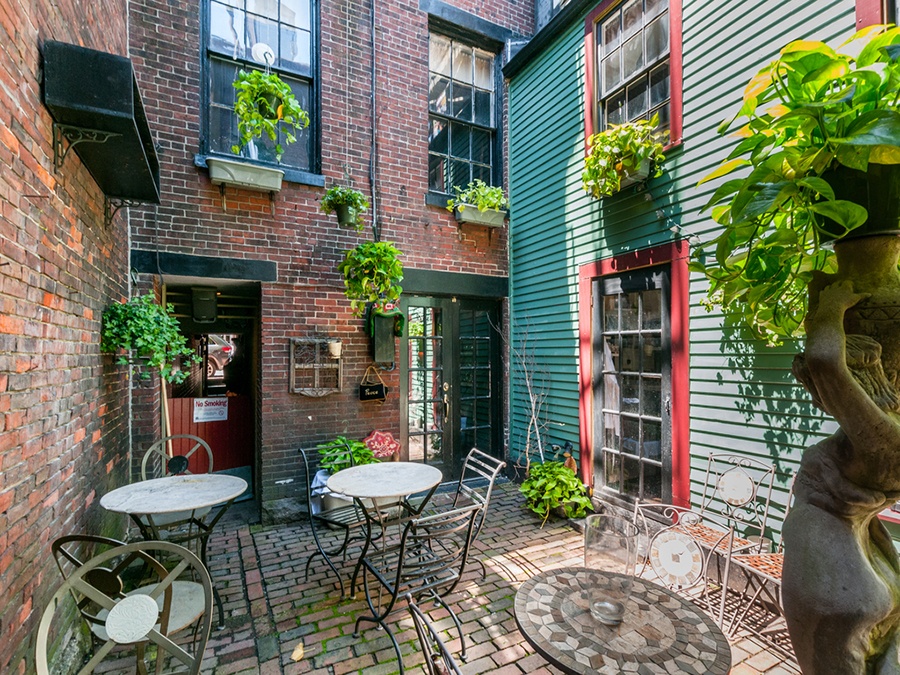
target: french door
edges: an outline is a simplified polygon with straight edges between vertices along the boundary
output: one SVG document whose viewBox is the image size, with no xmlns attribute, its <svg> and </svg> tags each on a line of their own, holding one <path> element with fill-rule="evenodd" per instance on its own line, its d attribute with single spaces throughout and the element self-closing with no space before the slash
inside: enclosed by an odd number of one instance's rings
<svg viewBox="0 0 900 675">
<path fill-rule="evenodd" d="M 407 317 L 401 352 L 401 399 L 406 402 L 401 411 L 403 434 L 409 460 L 424 462 L 442 469 L 445 481 L 458 477 L 463 458 L 473 446 L 495 456 L 500 456 L 502 445 L 501 401 L 502 391 L 500 324 L 500 307 L 497 301 L 438 297 L 412 296 L 402 298 L 402 306 Z"/>
</svg>

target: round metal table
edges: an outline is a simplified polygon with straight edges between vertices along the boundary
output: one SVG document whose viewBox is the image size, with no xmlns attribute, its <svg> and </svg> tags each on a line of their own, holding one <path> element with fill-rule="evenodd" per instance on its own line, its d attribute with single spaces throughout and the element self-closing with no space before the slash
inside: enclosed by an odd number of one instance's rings
<svg viewBox="0 0 900 675">
<path fill-rule="evenodd" d="M 591 615 L 588 603 L 588 588 L 604 584 L 619 574 L 581 568 L 566 568 L 542 572 L 521 585 L 515 597 L 515 618 L 524 638 L 551 664 L 571 675 L 618 675 L 624 672 L 669 674 L 687 672 L 727 675 L 731 665 L 731 649 L 723 633 L 709 616 L 689 601 L 658 585 L 643 579 L 635 579 L 632 593 L 626 605 L 626 619 L 617 626 L 605 626 Z"/>
<path fill-rule="evenodd" d="M 429 490 L 437 486 L 442 481 L 442 472 L 435 467 L 417 462 L 382 462 L 354 466 L 344 469 L 329 477 L 327 481 L 328 490 L 350 497 L 365 499 L 379 499 L 400 498 Z"/>
</svg>

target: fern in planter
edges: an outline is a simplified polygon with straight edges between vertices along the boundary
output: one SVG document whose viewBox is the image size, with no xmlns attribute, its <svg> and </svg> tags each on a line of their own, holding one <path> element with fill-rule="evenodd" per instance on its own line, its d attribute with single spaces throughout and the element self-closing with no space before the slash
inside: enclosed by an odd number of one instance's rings
<svg viewBox="0 0 900 675">
<path fill-rule="evenodd" d="M 526 507 L 543 518 L 542 527 L 556 507 L 562 507 L 567 517 L 576 518 L 584 516 L 587 511 L 592 509 L 592 504 L 586 493 L 586 489 L 574 472 L 562 462 L 548 461 L 541 464 L 533 464 L 530 468 L 529 476 L 520 487 L 520 491 L 526 498 Z"/>
<path fill-rule="evenodd" d="M 321 201 L 321 209 L 326 213 L 337 213 L 339 226 L 354 226 L 358 232 L 364 230 L 364 222 L 360 214 L 368 209 L 369 204 L 363 193 L 349 187 L 335 185 L 327 190 Z"/>
<path fill-rule="evenodd" d="M 663 174 L 662 168 L 665 133 L 658 130 L 658 115 L 654 115 L 651 120 L 637 120 L 619 125 L 611 125 L 603 132 L 593 135 L 590 140 L 590 152 L 585 161 L 585 168 L 582 176 L 584 189 L 597 199 L 614 194 L 621 190 L 623 180 L 636 177 L 657 177 Z"/>
<path fill-rule="evenodd" d="M 359 317 L 363 316 L 367 303 L 376 303 L 382 306 L 397 302 L 402 292 L 400 284 L 403 278 L 403 268 L 398 256 L 403 254 L 393 244 L 386 242 L 366 242 L 346 252 L 344 260 L 339 263 L 338 270 L 344 278 L 345 294 L 351 302 L 351 308 L 354 314 Z"/>
<path fill-rule="evenodd" d="M 236 91 L 234 111 L 238 118 L 239 143 L 231 147 L 233 153 L 238 154 L 256 139 L 265 136 L 275 143 L 275 159 L 279 163 L 284 153 L 284 148 L 278 140 L 279 129 L 284 133 L 284 142 L 287 146 L 297 140 L 295 132 L 300 132 L 309 125 L 309 115 L 300 105 L 289 85 L 282 80 L 277 74 L 258 70 L 240 71 L 233 85 Z"/>
</svg>

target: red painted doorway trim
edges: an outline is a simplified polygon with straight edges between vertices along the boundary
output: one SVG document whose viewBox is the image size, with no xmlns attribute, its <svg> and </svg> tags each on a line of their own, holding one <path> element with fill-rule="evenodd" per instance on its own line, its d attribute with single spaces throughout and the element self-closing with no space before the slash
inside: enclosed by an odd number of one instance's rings
<svg viewBox="0 0 900 675">
<path fill-rule="evenodd" d="M 671 419 L 672 454 L 672 487 L 673 503 L 682 506 L 690 505 L 689 370 L 688 329 L 689 323 L 689 296 L 688 243 L 682 240 L 656 247 L 636 251 L 582 265 L 579 269 L 579 409 L 580 471 L 582 480 L 591 487 L 594 483 L 593 469 L 595 450 L 593 434 L 593 358 L 592 339 L 593 333 L 592 290 L 593 281 L 597 278 L 630 270 L 670 263 L 671 289 L 670 325 L 671 337 L 671 380 L 672 396 Z"/>
</svg>

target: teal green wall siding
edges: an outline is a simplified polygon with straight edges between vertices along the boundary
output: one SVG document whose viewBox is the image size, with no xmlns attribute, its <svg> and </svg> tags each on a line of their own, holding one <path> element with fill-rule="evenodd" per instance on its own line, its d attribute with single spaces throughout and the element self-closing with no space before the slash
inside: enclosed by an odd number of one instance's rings
<svg viewBox="0 0 900 675">
<path fill-rule="evenodd" d="M 717 124 L 737 110 L 744 84 L 788 42 L 799 38 L 832 41 L 849 37 L 855 24 L 853 0 L 725 3 L 685 0 L 683 7 L 684 144 L 668 154 L 665 176 L 601 201 L 591 200 L 581 188 L 584 133 L 584 22 L 578 20 L 512 79 L 509 90 L 509 181 L 511 201 L 511 345 L 520 347 L 523 334 L 543 376 L 548 442 L 578 444 L 578 267 L 587 263 L 682 238 L 695 242 L 709 238 L 715 223 L 699 211 L 718 183 L 695 185 L 727 155 L 727 140 L 716 135 Z M 835 427 L 808 403 L 809 398 L 789 373 L 797 343 L 770 350 L 736 330 L 725 327 L 721 317 L 700 307 L 706 291 L 706 281 L 694 274 L 690 287 L 690 435 L 692 482 L 700 479 L 706 455 L 715 451 L 731 451 L 776 462 L 782 502 L 788 476 L 794 472 L 801 450 Z M 514 458 L 524 447 L 529 412 L 520 369 L 511 368 L 510 450 Z"/>
</svg>

